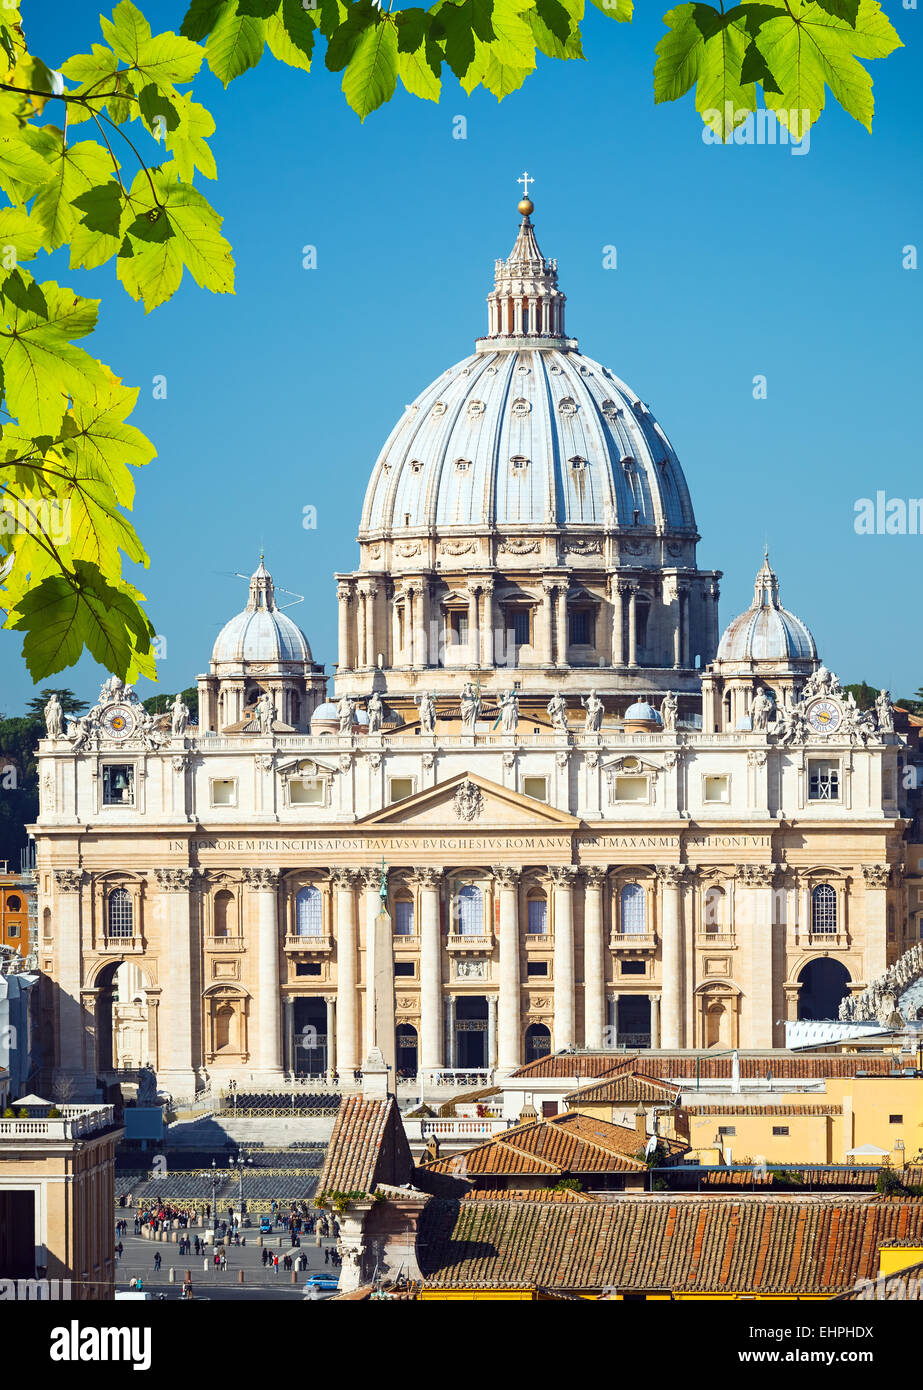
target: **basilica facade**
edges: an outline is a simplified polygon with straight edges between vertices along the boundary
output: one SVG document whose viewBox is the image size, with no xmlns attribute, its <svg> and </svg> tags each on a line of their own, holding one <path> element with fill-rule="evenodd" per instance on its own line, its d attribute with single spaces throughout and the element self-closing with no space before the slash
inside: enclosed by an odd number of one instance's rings
<svg viewBox="0 0 923 1390">
<path fill-rule="evenodd" d="M 766 1048 L 782 1043 L 785 1019 L 831 1017 L 919 937 L 920 862 L 908 852 L 910 735 L 898 729 L 888 695 L 863 713 L 821 662 L 811 630 L 785 607 L 768 555 L 756 573 L 752 602 L 721 633 L 718 571 L 699 569 L 693 504 L 675 451 L 645 402 L 568 338 L 556 264 L 539 251 L 527 198 L 511 255 L 497 262 L 485 337 L 404 410 L 373 468 L 360 518 L 358 568 L 336 575 L 340 650 L 331 683 L 295 621 L 280 609 L 262 557 L 244 607 L 217 635 L 193 723 L 178 697 L 169 715 L 153 718 L 118 680 L 108 680 L 93 711 L 66 727 L 53 705 L 39 753 L 39 963 L 51 978 L 58 1067 L 87 1093 L 117 1074 L 124 1056 L 149 1061 L 175 1097 L 190 1096 L 208 1080 L 268 1083 L 292 1074 L 353 1073 L 376 1045 L 396 1073 L 505 1072 L 551 1049 L 584 1046 Z M 131 1017 L 132 1047 L 113 1036 L 120 1013 Z"/>
</svg>

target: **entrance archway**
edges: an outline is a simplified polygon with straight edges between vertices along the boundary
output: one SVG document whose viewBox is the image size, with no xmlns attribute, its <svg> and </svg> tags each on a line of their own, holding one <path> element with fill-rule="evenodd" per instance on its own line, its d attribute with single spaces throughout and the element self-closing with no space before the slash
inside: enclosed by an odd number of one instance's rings
<svg viewBox="0 0 923 1390">
<path fill-rule="evenodd" d="M 809 961 L 803 968 L 798 977 L 801 988 L 798 1001 L 799 1019 L 810 1020 L 837 1020 L 840 1004 L 847 995 L 850 978 L 849 971 L 840 961 L 826 957 Z"/>
<path fill-rule="evenodd" d="M 540 1023 L 533 1023 L 527 1027 L 525 1035 L 525 1059 L 526 1063 L 532 1062 L 549 1055 L 551 1050 L 551 1036 L 549 1028 L 545 1025 Z"/>
<path fill-rule="evenodd" d="M 463 1070 L 468 1069 L 476 1070 L 485 1068 L 488 1063 L 487 1053 L 488 1011 L 487 999 L 483 996 L 468 996 L 457 998 L 455 1014 L 456 1050 L 456 1067 Z"/>
<path fill-rule="evenodd" d="M 94 982 L 96 993 L 94 1020 L 96 1047 L 96 1070 L 100 1077 L 112 1072 L 130 1072 L 138 1070 L 149 1062 L 155 1062 L 149 1030 L 149 1009 L 146 983 L 141 968 L 132 960 L 115 960 L 102 967 Z"/>
<path fill-rule="evenodd" d="M 396 1069 L 399 1077 L 403 1075 L 410 1079 L 416 1078 L 418 1067 L 418 1037 L 416 1028 L 412 1024 L 401 1022 L 396 1028 Z"/>
</svg>

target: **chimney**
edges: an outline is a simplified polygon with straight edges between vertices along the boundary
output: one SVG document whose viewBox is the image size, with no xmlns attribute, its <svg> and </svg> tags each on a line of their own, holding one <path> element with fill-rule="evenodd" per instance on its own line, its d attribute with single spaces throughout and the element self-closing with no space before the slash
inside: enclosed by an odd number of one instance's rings
<svg viewBox="0 0 923 1390">
<path fill-rule="evenodd" d="M 635 1112 L 635 1126 L 636 1132 L 641 1139 L 646 1143 L 648 1137 L 647 1130 L 647 1113 L 643 1105 L 639 1104 Z"/>
</svg>

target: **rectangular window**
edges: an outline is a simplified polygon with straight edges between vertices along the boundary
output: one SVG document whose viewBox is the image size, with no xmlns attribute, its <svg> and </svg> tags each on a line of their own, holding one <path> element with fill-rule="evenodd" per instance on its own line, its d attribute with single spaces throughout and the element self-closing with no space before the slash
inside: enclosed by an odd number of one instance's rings
<svg viewBox="0 0 923 1390">
<path fill-rule="evenodd" d="M 571 645 L 593 645 L 593 614 L 591 610 L 582 609 L 570 612 L 570 634 L 569 639 Z"/>
<path fill-rule="evenodd" d="M 320 976 L 322 973 L 322 967 L 320 963 L 296 963 L 295 972 L 296 976 Z"/>
<path fill-rule="evenodd" d="M 289 783 L 289 800 L 291 805 L 323 805 L 325 800 L 325 784 L 322 778 L 305 778 L 303 779 L 292 779 Z"/>
<path fill-rule="evenodd" d="M 547 781 L 546 777 L 528 776 L 523 778 L 523 791 L 524 795 L 543 802 L 547 802 Z"/>
<path fill-rule="evenodd" d="M 840 775 L 839 762 L 825 759 L 810 759 L 809 764 L 809 801 L 835 801 L 839 799 L 839 783 Z"/>
<path fill-rule="evenodd" d="M 212 807 L 229 806 L 237 806 L 237 780 L 232 778 L 223 779 L 211 779 L 210 784 Z"/>
<path fill-rule="evenodd" d="M 414 786 L 413 779 L 406 777 L 393 777 L 389 779 L 389 802 L 393 803 L 405 799 L 413 794 Z"/>
<path fill-rule="evenodd" d="M 528 645 L 530 641 L 530 611 L 525 609 L 513 609 L 509 615 L 509 625 L 512 632 L 512 639 L 516 646 Z"/>
<path fill-rule="evenodd" d="M 614 783 L 614 800 L 618 802 L 627 801 L 635 801 L 642 802 L 648 800 L 649 792 L 649 785 L 648 778 L 641 776 L 626 776 L 616 776 Z"/>
<path fill-rule="evenodd" d="M 545 935 L 547 930 L 547 902 L 543 899 L 528 899 L 528 925 L 527 930 L 530 935 Z"/>
<path fill-rule="evenodd" d="M 20 934 L 20 929 L 18 924 L 14 922 L 9 922 L 7 928 L 7 934 L 10 939 L 18 938 Z"/>
<path fill-rule="evenodd" d="M 729 777 L 725 775 L 711 775 L 704 777 L 704 802 L 709 803 L 727 803 L 729 799 Z"/>
<path fill-rule="evenodd" d="M 415 974 L 415 965 L 413 961 L 397 961 L 394 965 L 394 973 L 395 977 L 413 977 Z"/>
<path fill-rule="evenodd" d="M 620 964 L 620 971 L 621 975 L 626 976 L 632 975 L 637 976 L 643 976 L 646 972 L 646 967 L 644 961 L 622 961 Z"/>
<path fill-rule="evenodd" d="M 720 1137 L 736 1137 L 736 1126 L 719 1126 L 717 1131 Z"/>
<path fill-rule="evenodd" d="M 903 1114 L 889 1114 L 889 1124 L 903 1124 Z"/>
<path fill-rule="evenodd" d="M 772 1126 L 772 1133 L 774 1137 L 788 1137 L 790 1132 L 789 1127 L 787 1126 Z"/>
<path fill-rule="evenodd" d="M 395 902 L 394 934 L 398 936 L 411 936 L 415 935 L 414 918 L 414 904 L 412 900 L 400 899 Z"/>
<path fill-rule="evenodd" d="M 527 975 L 531 977 L 534 976 L 548 976 L 548 964 L 546 961 L 536 962 L 527 962 Z"/>
<path fill-rule="evenodd" d="M 134 778 L 135 770 L 133 765 L 119 765 L 114 764 L 103 766 L 103 802 L 104 806 L 134 805 Z"/>
<path fill-rule="evenodd" d="M 460 645 L 467 645 L 468 641 L 468 612 L 460 611 L 450 614 L 450 625 L 456 641 Z"/>
</svg>

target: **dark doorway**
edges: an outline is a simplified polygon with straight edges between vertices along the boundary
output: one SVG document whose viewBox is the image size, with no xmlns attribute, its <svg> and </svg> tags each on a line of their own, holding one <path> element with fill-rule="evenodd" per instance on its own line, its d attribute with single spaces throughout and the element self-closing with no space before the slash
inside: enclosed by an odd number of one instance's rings
<svg viewBox="0 0 923 1390">
<path fill-rule="evenodd" d="M 470 996 L 457 999 L 455 1015 L 456 1049 L 456 1067 L 460 1069 L 484 1069 L 487 1065 L 487 1049 L 488 1009 L 486 996 Z"/>
<path fill-rule="evenodd" d="M 551 1050 L 551 1037 L 549 1028 L 543 1024 L 532 1024 L 527 1027 L 525 1038 L 525 1050 L 527 1063 L 549 1055 Z"/>
<path fill-rule="evenodd" d="M 32 1191 L 0 1190 L 0 1278 L 14 1279 L 35 1277 L 35 1197 Z"/>
<path fill-rule="evenodd" d="M 649 997 L 645 995 L 627 995 L 620 998 L 617 1005 L 617 1045 L 621 1047 L 651 1047 L 651 1009 Z"/>
<path fill-rule="evenodd" d="M 114 1031 L 113 1026 L 113 1006 L 118 1000 L 116 975 L 123 961 L 116 961 L 103 969 L 97 977 L 96 982 L 95 1028 L 96 1046 L 96 1063 L 97 1073 L 101 1076 L 112 1071 L 115 1065 Z"/>
<path fill-rule="evenodd" d="M 418 1039 L 416 1030 L 411 1024 L 400 1024 L 396 1031 L 396 1066 L 398 1075 L 412 1079 L 416 1077 L 418 1066 Z"/>
<path fill-rule="evenodd" d="M 826 957 L 809 962 L 800 972 L 799 979 L 802 987 L 799 994 L 799 1018 L 806 1020 L 836 1020 L 839 1015 L 839 1006 L 848 993 L 849 972 L 841 962 Z"/>
<path fill-rule="evenodd" d="M 294 1073 L 304 1075 L 323 1075 L 327 1066 L 327 1010 L 325 1000 L 315 997 L 296 997 L 294 1004 L 294 1043 L 292 1064 Z"/>
</svg>

